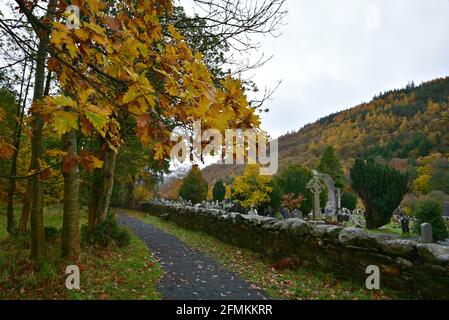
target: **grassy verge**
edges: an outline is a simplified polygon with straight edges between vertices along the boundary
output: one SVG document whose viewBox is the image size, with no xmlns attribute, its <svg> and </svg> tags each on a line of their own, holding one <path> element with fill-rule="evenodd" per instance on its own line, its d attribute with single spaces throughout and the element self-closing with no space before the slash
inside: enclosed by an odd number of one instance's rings
<svg viewBox="0 0 449 320">
<path fill-rule="evenodd" d="M 388 290 L 370 291 L 365 288 L 363 283 L 356 283 L 349 281 L 341 281 L 330 274 L 304 268 L 295 271 L 287 270 L 278 270 L 273 268 L 273 264 L 254 252 L 226 244 L 206 234 L 183 229 L 170 222 L 136 211 L 125 210 L 128 214 L 137 218 L 146 223 L 152 224 L 161 229 L 178 237 L 191 246 L 214 258 L 227 268 L 253 283 L 257 287 L 262 288 L 267 291 L 270 296 L 276 299 L 391 299 L 406 298 L 398 293 Z"/>
<path fill-rule="evenodd" d="M 163 273 L 161 268 L 152 256 L 143 242 L 133 235 L 129 247 L 123 247 L 111 246 L 107 248 L 91 247 L 84 247 L 77 264 L 81 271 L 80 280 L 81 289 L 77 292 L 65 289 L 65 269 L 68 263 L 60 258 L 60 235 L 46 241 L 46 255 L 44 260 L 38 264 L 33 263 L 29 258 L 30 251 L 29 236 L 22 236 L 12 237 L 6 234 L 6 219 L 5 215 L 0 215 L 0 299 L 133 299 L 161 299 L 160 295 L 156 288 L 157 283 Z M 60 229 L 62 225 L 62 213 L 59 206 L 45 208 L 45 225 Z M 85 212 L 83 212 L 82 224 L 86 222 Z M 4 212 L 3 208 L 0 208 L 0 212 Z"/>
</svg>

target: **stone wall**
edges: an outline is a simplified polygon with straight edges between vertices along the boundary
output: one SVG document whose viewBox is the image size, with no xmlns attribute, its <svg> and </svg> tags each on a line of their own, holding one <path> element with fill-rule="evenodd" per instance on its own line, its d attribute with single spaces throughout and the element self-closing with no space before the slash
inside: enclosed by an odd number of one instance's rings
<svg viewBox="0 0 449 320">
<path fill-rule="evenodd" d="M 163 216 L 182 227 L 207 233 L 225 242 L 252 250 L 274 259 L 293 258 L 303 265 L 320 268 L 345 278 L 350 278 L 365 283 L 367 266 L 376 264 L 381 270 L 381 286 L 387 286 L 397 290 L 409 291 L 419 298 L 449 299 L 449 247 L 436 244 L 420 244 L 413 240 L 399 238 L 392 235 L 380 234 L 369 234 L 363 229 L 349 227 L 349 228 L 310 222 L 299 219 L 278 220 L 274 218 L 225 212 L 220 210 L 210 210 L 178 205 L 162 205 L 158 203 L 143 203 L 142 210 L 152 215 Z"/>
</svg>

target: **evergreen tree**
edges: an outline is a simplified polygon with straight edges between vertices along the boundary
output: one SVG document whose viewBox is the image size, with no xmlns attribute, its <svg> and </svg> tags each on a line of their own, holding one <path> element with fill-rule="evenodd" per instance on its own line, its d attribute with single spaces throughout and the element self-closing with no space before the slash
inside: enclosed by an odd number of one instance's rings
<svg viewBox="0 0 449 320">
<path fill-rule="evenodd" d="M 365 206 L 366 212 L 366 225 L 368 229 L 373 229 L 378 228 L 389 223 L 394 211 L 399 205 L 408 190 L 408 179 L 407 175 L 387 166 L 376 163 L 371 159 L 367 161 L 358 158 L 350 172 L 353 189 L 357 191 Z"/>
<path fill-rule="evenodd" d="M 225 198 L 226 192 L 226 188 L 224 185 L 223 180 L 218 180 L 214 185 L 212 192 L 214 201 L 223 201 Z"/>
<path fill-rule="evenodd" d="M 424 200 L 419 203 L 416 211 L 415 216 L 417 220 L 415 226 L 415 231 L 420 234 L 420 228 L 421 224 L 425 223 L 429 223 L 432 225 L 432 229 L 433 237 L 435 241 L 447 239 L 448 235 L 448 231 L 444 221 L 442 217 L 443 209 L 441 205 L 437 202 L 429 199 L 430 200 Z"/>
<path fill-rule="evenodd" d="M 323 154 L 317 169 L 321 173 L 327 174 L 334 180 L 336 188 L 342 188 L 344 184 L 344 174 L 340 162 L 339 158 L 338 158 L 334 149 L 332 146 L 328 146 L 325 150 Z"/>
<path fill-rule="evenodd" d="M 307 187 L 308 182 L 312 179 L 312 172 L 308 169 L 300 165 L 290 165 L 272 180 L 271 185 L 273 189 L 270 195 L 272 207 L 277 209 L 280 207 L 283 196 L 291 193 L 296 197 L 303 194 L 304 198 L 300 209 L 305 213 L 309 213 L 312 209 L 313 195 Z M 324 207 L 327 197 L 327 190 L 323 190 L 320 196 L 320 203 L 321 207 Z"/>
<path fill-rule="evenodd" d="M 348 192 L 346 192 L 341 195 L 341 206 L 350 210 L 354 210 L 356 208 L 357 200 L 356 196 L 352 193 Z"/>
<path fill-rule="evenodd" d="M 202 176 L 200 169 L 195 164 L 192 168 L 188 175 L 184 178 L 182 184 L 180 188 L 179 195 L 185 200 L 190 200 L 194 204 L 198 203 L 207 199 L 208 189 L 208 185 Z"/>
</svg>

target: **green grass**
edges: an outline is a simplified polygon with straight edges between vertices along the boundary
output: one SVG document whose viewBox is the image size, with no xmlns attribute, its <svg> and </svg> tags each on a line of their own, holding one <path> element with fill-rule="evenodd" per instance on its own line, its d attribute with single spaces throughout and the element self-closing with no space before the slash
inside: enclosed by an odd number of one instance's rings
<svg viewBox="0 0 449 320">
<path fill-rule="evenodd" d="M 189 245 L 200 250 L 205 254 L 214 258 L 229 270 L 234 272 L 253 283 L 256 287 L 264 289 L 270 296 L 276 299 L 391 299 L 406 298 L 399 293 L 389 290 L 370 291 L 365 288 L 363 283 L 358 283 L 340 280 L 331 274 L 305 268 L 297 270 L 278 270 L 273 267 L 273 262 L 263 258 L 260 254 L 234 246 L 226 244 L 209 235 L 184 229 L 169 221 L 165 221 L 141 212 L 126 210 L 127 213 L 141 220 L 176 236 Z"/>
<path fill-rule="evenodd" d="M 4 214 L 0 214 L 0 299 L 118 299 L 122 300 L 135 299 L 160 299 L 161 295 L 157 290 L 156 286 L 163 273 L 161 268 L 142 241 L 133 235 L 129 247 L 123 247 L 111 246 L 107 248 L 93 247 L 83 247 L 79 260 L 76 264 L 81 270 L 80 283 L 82 288 L 78 291 L 73 291 L 65 288 L 65 269 L 68 263 L 60 258 L 60 241 L 59 237 L 46 242 L 46 257 L 39 265 L 29 259 L 30 252 L 29 235 L 11 237 L 6 232 L 6 218 Z M 60 229 L 62 225 L 62 214 L 60 206 L 50 206 L 45 208 L 45 225 Z M 85 212 L 83 211 L 82 223 L 86 222 Z M 5 212 L 3 207 L 0 207 L 0 212 Z M 16 214 L 20 213 L 17 207 Z"/>
</svg>

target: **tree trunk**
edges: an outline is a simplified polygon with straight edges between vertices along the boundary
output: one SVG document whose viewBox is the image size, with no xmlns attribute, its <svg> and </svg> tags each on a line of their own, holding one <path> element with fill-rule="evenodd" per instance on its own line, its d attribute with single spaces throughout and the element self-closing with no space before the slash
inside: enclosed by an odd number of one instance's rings
<svg viewBox="0 0 449 320">
<path fill-rule="evenodd" d="M 40 259 L 44 253 L 44 234 L 43 211 L 43 187 L 38 175 L 34 175 L 31 179 L 33 185 L 32 190 L 31 213 L 30 211 L 31 219 L 31 257 L 35 259 Z M 40 39 L 36 60 L 36 67 L 33 103 L 40 103 L 44 96 L 45 69 L 46 55 L 48 44 L 48 37 L 44 37 Z M 39 164 L 39 160 L 42 156 L 43 152 L 43 121 L 39 112 L 33 112 L 32 115 L 34 119 L 33 124 L 33 134 L 31 140 L 31 149 L 32 153 L 31 158 L 31 170 L 40 170 Z"/>
<path fill-rule="evenodd" d="M 63 168 L 62 172 L 64 179 L 64 208 L 63 217 L 62 240 L 62 256 L 76 262 L 80 249 L 80 230 L 79 225 L 80 221 L 79 206 L 79 170 L 78 165 L 76 162 L 68 168 Z M 76 136 L 76 131 L 72 129 L 72 130 L 64 135 L 62 139 L 64 147 L 68 157 L 76 157 L 77 153 Z"/>
<path fill-rule="evenodd" d="M 105 160 L 103 165 L 102 172 L 102 182 L 101 193 L 98 200 L 98 205 L 96 215 L 97 219 L 96 223 L 97 225 L 105 220 L 109 208 L 110 200 L 112 193 L 114 178 L 116 159 L 117 153 L 114 151 L 108 148 L 106 152 Z"/>
<path fill-rule="evenodd" d="M 14 197 L 16 186 L 16 180 L 15 178 L 17 174 L 17 158 L 18 154 L 17 150 L 15 150 L 12 157 L 11 161 L 11 166 L 10 175 L 11 177 L 9 181 L 9 187 L 7 199 L 7 232 L 10 234 L 14 234 L 16 231 L 16 225 L 14 211 Z"/>
<path fill-rule="evenodd" d="M 90 194 L 88 206 L 88 224 L 89 232 L 92 232 L 96 226 L 97 218 L 97 212 L 99 200 L 99 196 L 101 192 L 102 178 L 102 174 L 101 169 L 95 169 L 92 175 L 90 189 Z"/>
<path fill-rule="evenodd" d="M 27 184 L 26 193 L 24 194 L 22 204 L 23 202 L 21 213 L 19 224 L 19 233 L 24 234 L 27 232 L 29 219 L 30 215 L 32 197 L 33 193 L 33 184 L 31 180 L 32 179 L 28 179 Z"/>
<path fill-rule="evenodd" d="M 8 232 L 12 233 L 16 232 L 15 218 L 13 213 L 14 207 L 14 196 L 16 188 L 17 162 L 20 148 L 22 133 L 23 119 L 24 117 L 27 99 L 33 73 L 34 67 L 33 63 L 31 63 L 31 67 L 26 85 L 25 84 L 25 77 L 28 64 L 28 57 L 25 61 L 23 70 L 19 96 L 16 115 L 17 120 L 14 132 L 14 152 L 11 161 L 10 177 L 11 177 L 8 195 L 7 206 L 8 228 Z M 24 228 L 26 233 L 28 221 L 27 220 Z M 21 232 L 20 224 L 19 226 L 19 231 Z"/>
</svg>

